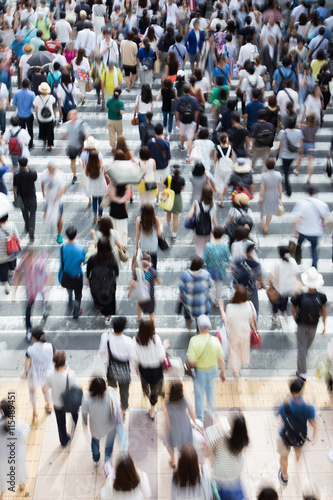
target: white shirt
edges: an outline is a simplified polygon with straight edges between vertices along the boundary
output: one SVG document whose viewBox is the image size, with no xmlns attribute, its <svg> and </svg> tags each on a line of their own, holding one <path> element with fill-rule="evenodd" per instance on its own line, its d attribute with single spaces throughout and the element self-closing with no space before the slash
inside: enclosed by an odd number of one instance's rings
<svg viewBox="0 0 333 500">
<path fill-rule="evenodd" d="M 305 6 L 301 5 L 297 5 L 292 11 L 291 14 L 291 18 L 293 17 L 295 21 L 298 21 L 301 14 L 303 13 L 307 15 L 308 14 L 308 10 Z"/>
<path fill-rule="evenodd" d="M 154 340 L 150 340 L 147 346 L 143 346 L 137 343 L 136 338 L 133 338 L 133 340 L 139 364 L 144 368 L 158 368 L 161 364 L 165 358 L 165 351 L 162 344 L 160 337 L 156 334 Z"/>
<path fill-rule="evenodd" d="M 138 20 L 136 15 L 132 14 L 132 16 L 131 17 L 127 16 L 126 17 L 125 21 L 125 25 L 127 25 L 130 31 L 132 28 L 133 27 L 137 27 L 138 25 Z"/>
<path fill-rule="evenodd" d="M 37 15 L 33 9 L 29 12 L 28 9 L 23 9 L 25 10 L 21 10 L 20 19 L 21 23 L 22 22 L 29 20 L 30 23 L 33 24 L 37 17 Z"/>
<path fill-rule="evenodd" d="M 110 342 L 110 349 L 114 357 L 121 361 L 136 360 L 137 356 L 132 338 L 129 337 L 124 334 L 120 335 L 120 334 L 117 335 L 111 332 L 104 332 L 101 337 L 99 349 L 99 353 L 104 361 L 108 364 L 108 348 L 107 343 Z"/>
<path fill-rule="evenodd" d="M 57 95 L 58 99 L 62 102 L 59 104 L 63 104 L 66 98 L 66 93 L 62 85 L 60 83 L 57 88 Z M 75 97 L 76 94 L 75 85 L 74 85 L 70 83 L 68 86 L 65 86 L 67 93 L 73 93 L 71 94 Z"/>
<path fill-rule="evenodd" d="M 295 293 L 296 287 L 296 277 L 298 273 L 298 267 L 296 261 L 291 257 L 288 262 L 281 259 L 275 264 L 270 274 L 274 277 L 274 286 L 277 290 L 282 296 L 291 296 Z"/>
<path fill-rule="evenodd" d="M 248 58 L 249 59 L 253 60 L 255 54 L 258 55 L 258 50 L 257 46 L 251 43 L 247 43 L 243 46 L 242 46 L 239 52 L 238 65 L 243 67 L 245 62 Z"/>
<path fill-rule="evenodd" d="M 300 220 L 297 225 L 297 230 L 298 232 L 307 236 L 321 236 L 323 233 L 323 223 L 322 219 L 328 216 L 330 212 L 328 205 L 320 200 L 309 196 L 301 201 L 297 202 L 292 212 L 300 217 Z"/>
<path fill-rule="evenodd" d="M 248 301 L 240 304 L 235 304 L 229 303 L 226 308 L 226 313 L 229 329 L 229 335 L 235 337 L 242 339 L 249 339 L 250 337 L 251 328 L 250 324 L 251 320 L 255 315 L 255 311 L 252 302 Z"/>
<path fill-rule="evenodd" d="M 164 32 L 163 28 L 160 26 L 156 24 L 152 24 L 154 25 L 151 25 L 154 29 L 156 37 L 161 38 L 162 35 L 163 37 Z M 149 27 L 145 30 L 144 37 L 146 37 L 149 29 Z"/>
<path fill-rule="evenodd" d="M 103 487 L 102 487 L 100 495 L 101 500 L 143 500 L 151 497 L 151 491 L 148 477 L 146 473 L 136 468 L 140 481 L 137 487 L 130 491 L 123 492 L 114 490 L 113 486 L 114 478 L 112 473 L 107 477 Z"/>
<path fill-rule="evenodd" d="M 242 5 L 245 3 L 244 0 L 231 0 L 230 4 L 229 5 L 229 11 L 231 14 L 233 10 L 235 10 L 239 11 Z"/>
<path fill-rule="evenodd" d="M 30 157 L 30 153 L 28 147 L 27 147 L 30 141 L 30 136 L 27 130 L 23 129 L 21 129 L 17 136 L 17 137 L 21 144 L 22 150 L 22 156 L 20 157 L 28 158 Z M 15 127 L 7 128 L 3 136 L 3 140 L 6 144 L 12 136 L 15 135 L 20 128 L 18 125 L 17 127 Z"/>
<path fill-rule="evenodd" d="M 287 113 L 286 107 L 289 102 L 291 102 L 291 99 L 289 98 L 289 94 L 292 99 L 293 104 L 294 103 L 293 107 L 296 112 L 297 112 L 298 108 L 298 94 L 295 90 L 288 88 L 287 87 L 287 92 L 284 90 L 280 90 L 277 95 L 277 104 L 279 108 L 279 111 L 280 115 L 286 115 Z"/>
<path fill-rule="evenodd" d="M 68 377 L 68 384 L 69 388 L 74 386 L 78 386 L 77 378 L 74 371 L 70 370 L 58 371 L 54 367 L 47 373 L 47 383 L 52 392 L 52 397 L 53 403 L 56 408 L 62 408 L 63 406 L 62 394 L 65 392 L 67 384 L 67 375 Z"/>
<path fill-rule="evenodd" d="M 9 94 L 8 90 L 5 84 L 1 82 L 0 87 L 0 108 L 6 110 L 7 103 L 7 99 Z"/>
<path fill-rule="evenodd" d="M 104 64 L 107 65 L 109 61 L 114 61 L 114 62 L 118 61 L 119 53 L 118 46 L 116 42 L 116 41 L 111 38 L 109 43 L 104 39 L 101 41 L 100 46 L 100 54 L 101 52 L 101 55 L 108 45 L 110 45 L 110 48 L 103 54 L 102 59 Z"/>
<path fill-rule="evenodd" d="M 78 33 L 75 45 L 75 49 L 77 50 L 80 48 L 84 48 L 86 53 L 87 58 L 88 57 L 95 51 L 96 45 L 96 34 L 88 28 L 85 28 Z"/>
<path fill-rule="evenodd" d="M 203 31 L 207 29 L 208 27 L 208 23 L 205 18 L 202 17 L 198 19 L 199 21 L 199 30 Z M 190 29 L 194 29 L 194 22 L 196 19 L 197 18 L 193 18 L 190 24 Z M 223 21 L 219 23 L 222 24 Z"/>
<path fill-rule="evenodd" d="M 138 113 L 142 114 L 146 114 L 147 112 L 152 111 L 152 108 L 153 102 L 145 103 L 141 100 L 141 95 L 139 95 L 136 97 L 135 106 L 138 105 Z"/>
<path fill-rule="evenodd" d="M 330 17 L 324 20 L 324 23 L 327 28 L 332 31 L 333 29 L 333 16 L 330 16 Z"/>
<path fill-rule="evenodd" d="M 49 95 L 45 95 L 41 96 L 41 95 L 36 96 L 36 97 L 33 103 L 34 107 L 37 107 L 37 115 L 38 121 L 42 122 L 43 123 L 50 122 L 54 120 L 53 105 L 54 105 L 56 101 L 54 96 L 50 94 Z M 45 107 L 46 107 L 50 110 L 51 116 L 48 118 L 43 118 L 41 114 L 41 110 Z"/>
<path fill-rule="evenodd" d="M 48 169 L 46 169 L 42 172 L 41 179 L 41 183 L 44 184 L 45 190 L 45 198 L 46 202 L 52 202 L 59 193 L 66 185 L 66 180 L 64 175 L 62 171 L 57 168 L 55 174 L 51 175 Z"/>
<path fill-rule="evenodd" d="M 52 365 L 53 353 L 53 348 L 51 343 L 45 342 L 40 342 L 38 341 L 29 346 L 27 350 L 27 357 L 31 359 L 31 363 L 27 373 L 28 384 L 34 386 L 34 388 L 43 387 L 45 384 L 48 371 L 51 369 Z"/>
<path fill-rule="evenodd" d="M 256 74 L 250 75 L 246 72 L 246 76 L 244 76 L 241 85 L 241 90 L 242 92 L 246 91 L 246 103 L 250 102 L 252 98 L 252 93 L 255 87 L 256 88 L 261 89 L 264 87 L 264 83 L 263 78 L 259 75 Z"/>
<path fill-rule="evenodd" d="M 268 24 L 264 25 L 261 32 L 260 37 L 260 42 L 262 42 L 264 47 L 268 42 L 269 37 L 273 36 L 275 40 L 275 44 L 281 37 L 282 39 L 282 33 L 280 28 L 276 22 L 272 28 L 270 24 Z"/>
<path fill-rule="evenodd" d="M 56 54 L 54 59 L 53 60 L 53 65 L 55 61 L 59 63 L 61 67 L 66 67 L 68 64 L 66 59 L 65 56 L 64 56 L 60 54 Z"/>
<path fill-rule="evenodd" d="M 219 24 L 221 25 L 221 29 L 224 30 L 226 28 L 227 24 L 225 20 L 224 19 L 214 18 L 211 23 L 211 27 L 214 31 L 215 29 L 217 24 Z"/>
<path fill-rule="evenodd" d="M 311 113 L 315 113 L 318 123 L 320 123 L 321 119 L 321 100 L 320 98 L 316 98 L 309 94 L 306 99 L 304 104 L 306 108 L 306 112 L 305 115 L 306 117 L 310 115 Z"/>
<path fill-rule="evenodd" d="M 172 24 L 175 26 L 176 26 L 178 13 L 179 10 L 177 5 L 174 3 L 171 5 L 167 4 L 166 9 L 167 9 L 166 26 L 171 23 Z"/>
<path fill-rule="evenodd" d="M 31 65 L 27 64 L 28 59 L 30 58 L 32 54 L 23 54 L 20 59 L 19 66 L 22 70 L 22 80 L 28 77 L 27 76 L 27 75 Z"/>
<path fill-rule="evenodd" d="M 70 34 L 72 30 L 70 23 L 64 19 L 61 19 L 55 23 L 55 30 L 57 33 L 57 40 L 61 42 L 62 43 L 68 43 L 70 39 Z"/>
</svg>

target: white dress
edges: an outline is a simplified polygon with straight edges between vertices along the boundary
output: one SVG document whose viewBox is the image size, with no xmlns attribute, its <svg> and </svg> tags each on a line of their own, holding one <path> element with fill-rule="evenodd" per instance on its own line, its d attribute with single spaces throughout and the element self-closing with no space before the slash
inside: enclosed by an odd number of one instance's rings
<svg viewBox="0 0 333 500">
<path fill-rule="evenodd" d="M 96 36 L 100 35 L 102 30 L 105 26 L 105 20 L 104 15 L 106 11 L 106 9 L 105 5 L 99 4 L 94 4 L 92 8 L 93 18 L 93 25 Z"/>
<path fill-rule="evenodd" d="M 86 178 L 86 192 L 89 197 L 101 197 L 105 195 L 107 188 L 107 186 L 104 175 L 104 170 L 102 166 L 101 165 L 100 170 L 99 177 L 96 179 L 91 179 L 88 175 Z"/>
<path fill-rule="evenodd" d="M 139 164 L 141 168 L 145 173 L 145 182 L 155 182 L 154 169 L 154 159 L 150 158 L 150 159 L 146 161 L 140 160 Z M 149 203 L 153 204 L 155 202 L 156 198 L 155 194 L 151 191 L 144 191 L 140 196 L 140 198 L 141 204 L 145 204 Z"/>
</svg>

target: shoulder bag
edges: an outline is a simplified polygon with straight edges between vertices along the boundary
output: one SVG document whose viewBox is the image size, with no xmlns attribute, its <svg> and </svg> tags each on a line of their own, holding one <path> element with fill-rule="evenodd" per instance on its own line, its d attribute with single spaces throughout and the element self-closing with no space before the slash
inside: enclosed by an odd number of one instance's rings
<svg viewBox="0 0 333 500">
<path fill-rule="evenodd" d="M 80 274 L 74 277 L 64 271 L 64 264 L 63 249 L 63 245 L 62 245 L 60 250 L 61 254 L 61 263 L 62 273 L 61 286 L 65 288 L 70 290 L 74 290 L 82 288 L 83 284 L 83 276 L 84 275 Z"/>
<path fill-rule="evenodd" d="M 7 236 L 7 255 L 10 256 L 16 256 L 21 250 L 20 242 L 18 238 L 16 237 L 14 233 L 14 229 L 13 229 L 11 234 L 7 233 L 1 226 L 0 228 Z"/>
<path fill-rule="evenodd" d="M 135 302 L 141 303 L 150 301 L 150 289 L 148 281 L 144 279 L 144 273 L 141 268 L 136 268 L 135 271 L 137 280 L 129 296 L 129 299 L 134 301 Z"/>
<path fill-rule="evenodd" d="M 116 381 L 120 384 L 129 384 L 131 380 L 130 365 L 129 361 L 122 361 L 114 357 L 111 351 L 109 341 L 107 341 L 107 344 L 109 360 L 107 371 L 107 379 L 110 383 Z"/>
<path fill-rule="evenodd" d="M 61 395 L 63 402 L 65 412 L 72 413 L 77 413 L 81 405 L 83 393 L 82 389 L 78 386 L 74 386 L 69 389 L 69 374 L 67 374 L 66 381 L 66 387 L 65 391 Z"/>
<path fill-rule="evenodd" d="M 162 149 L 162 147 L 160 146 L 155 138 L 152 138 L 152 142 L 154 143 L 161 153 L 165 160 L 167 160 L 167 149 Z"/>
<path fill-rule="evenodd" d="M 189 360 L 186 360 L 184 364 L 184 374 L 192 378 L 195 378 L 196 374 L 195 373 L 195 368 L 192 368 L 189 362 Z M 209 338 L 203 350 L 197 359 L 197 363 L 199 361 L 206 350 L 207 347 L 210 342 L 211 338 L 211 336 L 209 333 Z"/>
<path fill-rule="evenodd" d="M 250 343 L 253 348 L 257 349 L 261 349 L 261 338 L 259 333 L 257 329 L 257 326 L 256 321 L 254 327 L 251 324 L 251 332 Z M 250 305 L 254 316 L 255 316 L 255 313 L 254 308 L 251 302 L 250 301 Z"/>
<path fill-rule="evenodd" d="M 278 304 L 281 300 L 281 296 L 279 292 L 277 290 L 272 283 L 269 283 L 269 286 L 266 291 L 267 296 L 269 300 L 272 304 Z"/>
<path fill-rule="evenodd" d="M 168 181 L 167 179 L 168 187 L 166 188 L 160 193 L 158 203 L 161 208 L 168 212 L 171 212 L 174 205 L 175 197 L 175 193 L 176 192 L 171 189 L 172 176 L 168 176 Z"/>
</svg>

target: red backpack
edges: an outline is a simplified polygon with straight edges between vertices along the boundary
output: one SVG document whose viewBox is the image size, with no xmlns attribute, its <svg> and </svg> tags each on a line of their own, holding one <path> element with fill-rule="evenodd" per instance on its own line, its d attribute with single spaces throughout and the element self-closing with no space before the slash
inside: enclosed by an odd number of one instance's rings
<svg viewBox="0 0 333 500">
<path fill-rule="evenodd" d="M 20 140 L 18 139 L 18 135 L 21 129 L 19 129 L 13 136 L 12 134 L 9 140 L 9 153 L 10 155 L 21 156 L 22 154 L 22 146 Z"/>
</svg>

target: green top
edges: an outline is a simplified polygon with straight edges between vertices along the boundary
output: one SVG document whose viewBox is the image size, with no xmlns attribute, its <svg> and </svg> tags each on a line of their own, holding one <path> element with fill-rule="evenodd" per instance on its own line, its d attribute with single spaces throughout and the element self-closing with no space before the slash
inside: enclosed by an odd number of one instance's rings
<svg viewBox="0 0 333 500">
<path fill-rule="evenodd" d="M 121 116 L 120 110 L 124 110 L 124 103 L 120 98 L 116 99 L 112 97 L 108 99 L 106 106 L 108 109 L 108 119 L 113 120 L 121 120 L 122 118 L 122 114 Z"/>
<path fill-rule="evenodd" d="M 219 358 L 223 357 L 222 348 L 220 343 L 217 337 L 206 334 L 200 334 L 191 338 L 188 348 L 187 355 L 188 359 L 194 361 L 196 365 L 196 368 L 203 369 L 211 369 L 216 368 L 217 364 Z"/>
<path fill-rule="evenodd" d="M 229 88 L 227 85 L 223 85 L 220 87 L 215 87 L 211 89 L 208 100 L 209 103 L 213 103 L 216 100 L 220 100 L 220 92 L 223 87 L 226 91 L 227 95 L 228 98 L 229 94 Z"/>
</svg>

